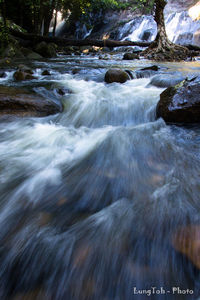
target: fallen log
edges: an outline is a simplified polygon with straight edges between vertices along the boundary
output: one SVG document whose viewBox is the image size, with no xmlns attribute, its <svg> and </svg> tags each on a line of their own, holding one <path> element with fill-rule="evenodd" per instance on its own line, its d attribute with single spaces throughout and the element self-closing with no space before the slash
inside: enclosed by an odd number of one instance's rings
<svg viewBox="0 0 200 300">
<path fill-rule="evenodd" d="M 187 48 L 188 48 L 188 50 L 192 51 L 196 51 L 200 52 L 200 47 L 195 45 L 189 44 L 185 44 L 187 45 L 183 45 Z"/>
<path fill-rule="evenodd" d="M 34 44 L 44 41 L 48 43 L 54 43 L 58 45 L 59 46 L 89 46 L 106 47 L 111 48 L 125 46 L 133 46 L 146 47 L 150 46 L 151 43 L 143 42 L 121 41 L 111 40 L 92 40 L 88 39 L 82 40 L 69 39 L 56 37 L 51 37 L 36 35 L 32 34 L 24 33 L 11 29 L 10 28 L 10 33 L 14 36 L 21 39 L 30 41 Z"/>
<path fill-rule="evenodd" d="M 12 29 L 10 29 L 10 32 L 14 37 L 29 41 L 34 45 L 40 42 L 44 41 L 48 43 L 54 43 L 58 45 L 59 46 L 89 46 L 106 47 L 110 48 L 126 46 L 134 46 L 145 47 L 149 47 L 152 43 L 148 42 L 130 41 L 124 41 L 108 40 L 110 39 L 104 40 L 98 40 L 89 39 L 79 40 L 63 38 L 55 37 L 51 37 L 32 34 L 27 33 L 23 33 Z M 193 45 L 189 44 L 183 46 L 187 48 L 187 49 L 191 51 L 200 52 L 200 47 Z"/>
</svg>

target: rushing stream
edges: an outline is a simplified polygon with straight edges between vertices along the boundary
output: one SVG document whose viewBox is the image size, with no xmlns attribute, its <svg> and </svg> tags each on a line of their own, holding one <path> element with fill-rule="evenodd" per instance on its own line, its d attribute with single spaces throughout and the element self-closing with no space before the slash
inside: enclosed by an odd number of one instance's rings
<svg viewBox="0 0 200 300">
<path fill-rule="evenodd" d="M 134 70 L 152 64 L 147 61 L 127 62 L 116 59 L 104 61 L 89 57 L 62 57 L 32 64 L 39 79 L 20 83 L 13 82 L 12 72 L 8 72 L 6 78 L 0 80 L 3 85 L 25 86 L 39 94 L 56 101 L 63 101 L 65 109 L 63 113 L 45 118 L 0 118 L 0 292 L 0 300 L 128 300 L 132 299 L 171 300 L 197 299 L 200 294 L 200 274 L 198 269 L 183 255 L 173 248 L 172 237 L 177 228 L 191 224 L 200 224 L 200 129 L 169 126 L 161 119 L 155 121 L 155 109 L 162 89 L 149 85 L 150 78 L 133 79 L 123 84 L 114 83 L 107 86 L 103 81 L 106 68 L 116 66 Z M 192 74 L 200 72 L 200 62 L 190 63 L 162 64 L 162 72 L 177 74 Z M 134 288 L 144 290 L 155 286 L 159 292 L 162 286 L 166 293 L 146 295 L 137 294 Z M 190 294 L 172 293 L 172 287 L 177 287 L 182 290 L 190 289 Z M 50 69 L 51 76 L 41 76 L 42 69 Z M 58 93 L 59 88 L 65 91 L 64 97 Z"/>
</svg>

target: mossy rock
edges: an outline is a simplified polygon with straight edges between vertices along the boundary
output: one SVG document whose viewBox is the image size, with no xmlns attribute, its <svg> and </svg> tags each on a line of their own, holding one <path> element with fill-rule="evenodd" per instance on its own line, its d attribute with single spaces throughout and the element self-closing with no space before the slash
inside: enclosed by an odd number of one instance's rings
<svg viewBox="0 0 200 300">
<path fill-rule="evenodd" d="M 35 51 L 42 56 L 46 58 L 51 58 L 56 57 L 56 48 L 54 44 L 52 43 L 49 44 L 45 42 L 40 42 L 42 43 L 37 44 L 35 48 Z"/>
</svg>

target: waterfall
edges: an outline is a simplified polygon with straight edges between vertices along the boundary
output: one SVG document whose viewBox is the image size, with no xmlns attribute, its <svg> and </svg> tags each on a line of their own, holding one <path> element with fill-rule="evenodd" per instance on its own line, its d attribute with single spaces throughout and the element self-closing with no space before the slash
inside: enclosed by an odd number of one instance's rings
<svg viewBox="0 0 200 300">
<path fill-rule="evenodd" d="M 200 46 L 200 21 L 194 21 L 189 15 L 187 11 L 181 11 L 183 12 L 178 12 L 167 15 L 165 19 L 166 29 L 167 34 L 170 40 L 176 43 L 184 45 L 185 44 L 194 44 Z M 135 18 L 119 28 L 117 38 L 118 39 L 136 41 L 146 41 L 150 42 L 155 39 L 156 34 L 157 30 L 156 28 L 156 24 L 152 16 L 142 16 L 140 17 L 135 17 Z"/>
</svg>

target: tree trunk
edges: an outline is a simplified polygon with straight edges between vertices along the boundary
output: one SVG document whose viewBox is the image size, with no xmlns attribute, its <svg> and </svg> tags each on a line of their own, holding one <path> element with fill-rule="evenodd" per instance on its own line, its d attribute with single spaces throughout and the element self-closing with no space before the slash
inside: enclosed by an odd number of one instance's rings
<svg viewBox="0 0 200 300">
<path fill-rule="evenodd" d="M 166 33 L 164 15 L 164 9 L 167 3 L 165 0 L 155 0 L 155 16 L 154 18 L 157 24 L 157 35 L 155 40 L 150 46 L 150 47 L 143 52 L 144 56 L 150 59 L 163 60 L 182 60 L 187 58 L 188 54 L 188 49 L 185 47 L 172 43 L 168 38 Z"/>
<path fill-rule="evenodd" d="M 3 20 L 4 27 L 6 28 L 7 27 L 6 14 L 6 7 L 5 0 L 2 0 L 1 4 L 1 8 Z"/>
<path fill-rule="evenodd" d="M 106 47 L 111 48 L 125 46 L 134 46 L 147 47 L 151 45 L 151 43 L 143 42 L 122 41 L 108 40 L 88 40 L 90 39 L 80 40 L 70 39 L 55 37 L 50 37 L 32 34 L 24 33 L 14 30 L 10 28 L 10 32 L 13 36 L 26 40 L 32 41 L 33 45 L 42 41 L 44 41 L 48 43 L 54 43 L 58 45 L 59 46 L 89 46 Z"/>
<path fill-rule="evenodd" d="M 44 6 L 45 10 L 44 11 L 44 36 L 48 36 L 49 32 L 49 29 L 51 21 L 53 16 L 53 12 L 55 8 L 55 0 L 51 0 L 53 1 L 49 1 L 49 3 Z"/>
<path fill-rule="evenodd" d="M 171 45 L 171 43 L 168 39 L 166 32 L 165 26 L 164 15 L 164 9 L 167 3 L 166 4 L 165 0 L 156 0 L 156 7 L 155 16 L 154 18 L 157 24 L 157 35 L 155 41 L 156 44 L 157 42 L 157 47 L 158 47 L 160 51 L 163 48 L 167 47 Z"/>
<path fill-rule="evenodd" d="M 56 28 L 57 24 L 57 14 L 58 12 L 56 8 L 55 14 L 53 28 L 53 37 L 55 37 Z"/>
</svg>

